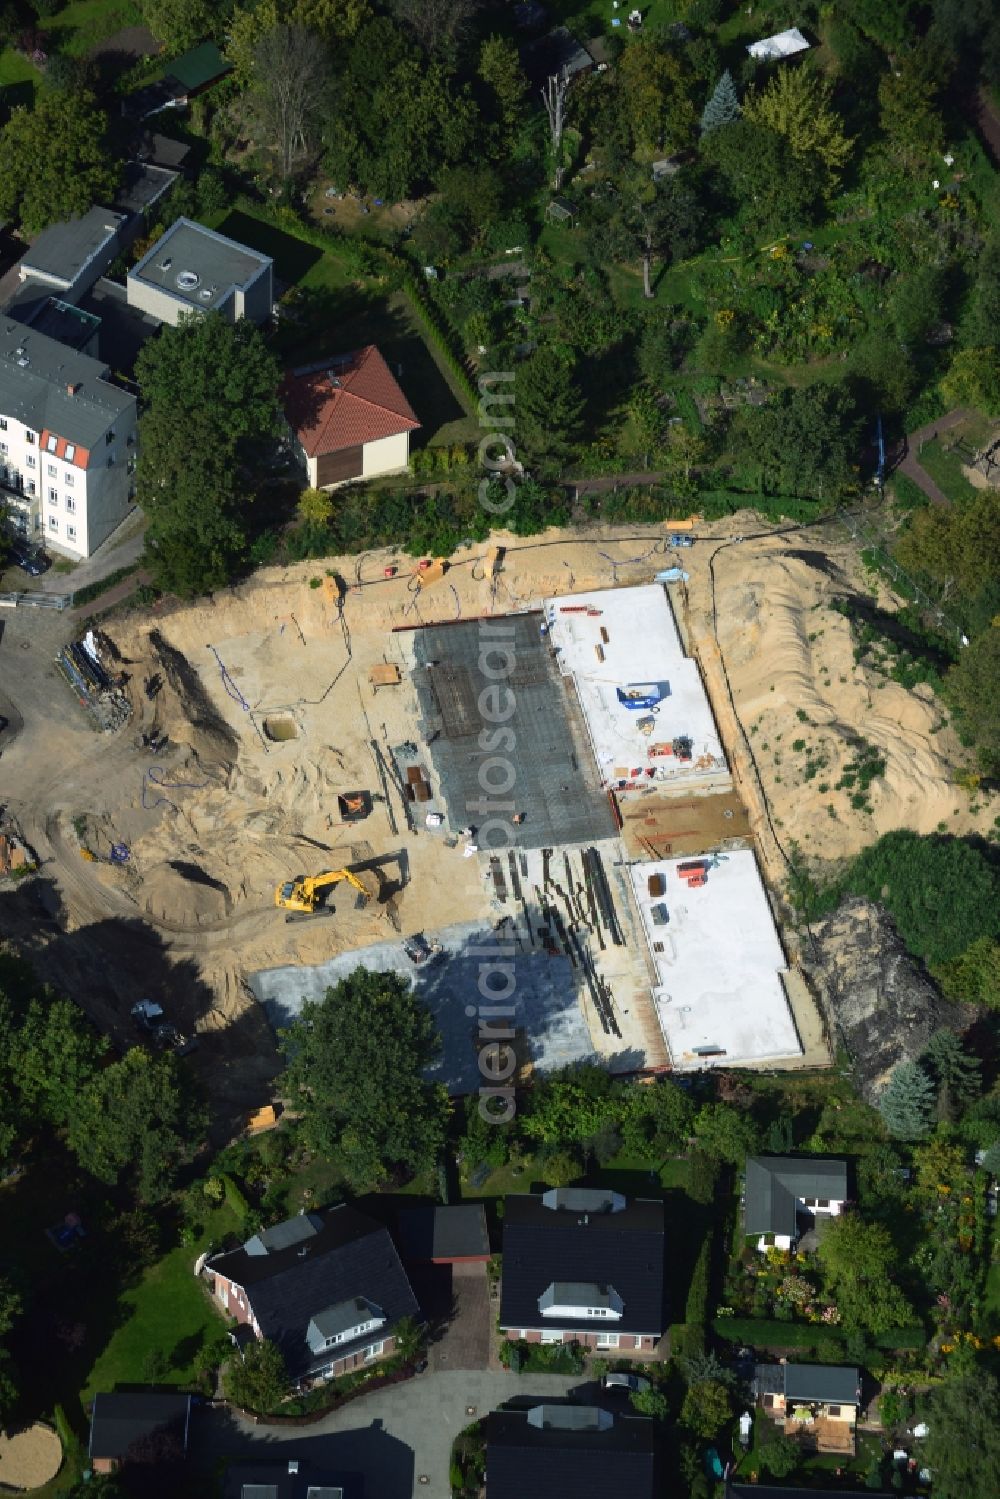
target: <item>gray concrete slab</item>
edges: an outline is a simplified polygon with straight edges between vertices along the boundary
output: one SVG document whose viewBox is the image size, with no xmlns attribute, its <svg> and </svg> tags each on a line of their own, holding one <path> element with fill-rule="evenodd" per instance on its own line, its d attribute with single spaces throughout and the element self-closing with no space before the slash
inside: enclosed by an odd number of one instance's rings
<svg viewBox="0 0 1000 1499">
<path fill-rule="evenodd" d="M 482 950 L 496 945 L 490 927 L 465 922 L 432 934 L 445 950 L 434 962 L 414 967 L 397 940 L 344 953 L 316 966 L 289 966 L 259 971 L 249 976 L 250 986 L 275 1029 L 289 1025 L 301 1010 L 304 1001 L 321 999 L 328 988 L 360 967 L 371 970 L 396 972 L 412 980 L 418 998 L 431 1010 L 442 1036 L 442 1057 L 427 1076 L 446 1085 L 452 1095 L 476 1091 L 481 1081 L 477 1063 L 478 1008 L 481 1002 L 478 987 Z M 548 1072 L 581 1061 L 597 1061 L 579 998 L 576 975 L 567 957 L 550 955 L 540 950 L 516 952 L 513 958 L 515 1026 L 524 1037 L 528 1054 L 537 1069 Z"/>
<path fill-rule="evenodd" d="M 365 1493 L 375 1499 L 409 1499 L 417 1493 L 436 1499 L 449 1499 L 449 1458 L 454 1439 L 467 1424 L 510 1400 L 528 1398 L 533 1403 L 562 1397 L 585 1382 L 582 1376 L 516 1375 L 505 1372 L 450 1370 L 420 1376 L 361 1397 L 314 1424 L 297 1428 L 254 1423 L 226 1409 L 197 1409 L 192 1423 L 191 1450 L 193 1463 L 205 1473 L 217 1472 L 221 1461 L 265 1457 L 269 1460 L 299 1459 L 327 1469 L 360 1472 L 365 1478 Z"/>
</svg>

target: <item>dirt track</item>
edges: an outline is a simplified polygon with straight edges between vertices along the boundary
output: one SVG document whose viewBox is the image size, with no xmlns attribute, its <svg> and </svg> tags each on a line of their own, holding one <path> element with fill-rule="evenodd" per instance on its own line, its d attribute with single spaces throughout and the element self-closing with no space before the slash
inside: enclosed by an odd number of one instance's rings
<svg viewBox="0 0 1000 1499">
<path fill-rule="evenodd" d="M 424 831 L 393 833 L 381 804 L 364 823 L 344 828 L 336 816 L 336 792 L 362 786 L 379 793 L 369 742 L 397 743 L 417 737 L 408 682 L 372 695 L 367 671 L 383 661 L 406 663 L 397 626 L 509 611 L 570 590 L 646 581 L 676 559 L 692 574 L 677 603 L 703 667 L 770 878 L 778 884 L 787 872 L 768 829 L 768 808 L 780 837 L 821 856 L 842 858 L 893 825 L 968 830 L 992 821 L 990 808 L 973 817 L 953 781 L 959 748 L 931 701 L 872 680 L 853 664 L 847 622 L 824 607 L 830 596 L 861 586 L 854 552 L 834 525 L 813 533 L 806 555 L 800 533 L 725 547 L 716 564 L 720 661 L 714 645 L 708 558 L 718 540 L 765 529 L 747 515 L 703 530 L 704 540 L 674 557 L 658 528 L 621 528 L 510 544 L 497 584 L 483 578 L 482 547 L 460 555 L 444 579 L 417 596 L 404 558 L 397 578 L 385 580 L 386 553 L 271 571 L 213 601 L 124 616 L 107 627 L 130 680 L 135 720 L 113 738 L 94 732 L 50 663 L 70 622 L 54 614 L 8 616 L 0 650 L 0 687 L 24 722 L 2 760 L 4 796 L 42 861 L 38 879 L 0 891 L 0 930 L 33 955 L 45 977 L 70 993 L 122 1044 L 135 1038 L 127 1012 L 138 997 L 158 998 L 181 1028 L 201 1033 L 197 1059 L 220 1102 L 237 1113 L 258 1100 L 274 1064 L 273 1038 L 243 978 L 260 967 L 313 962 L 387 935 L 481 917 L 485 898 L 475 863 Z M 359 913 L 340 897 L 334 919 L 289 927 L 273 906 L 273 886 L 288 875 L 366 858 L 383 856 L 392 905 Z M 825 745 L 831 780 L 851 755 L 849 737 L 860 732 L 876 742 L 890 761 L 869 813 L 855 811 L 841 794 L 834 821 L 825 808 L 832 795 L 804 777 L 788 743 L 796 734 Z M 763 797 L 721 685 L 723 660 L 763 778 Z M 154 726 L 170 735 L 170 749 L 155 761 L 136 747 L 137 732 Z M 295 738 L 270 744 L 257 730 L 268 714 L 293 722 Z M 105 862 L 112 841 L 126 842 L 132 854 L 124 868 Z M 341 612 L 328 577 L 337 571 L 348 581 Z M 151 703 L 142 684 L 154 672 L 165 684 Z M 81 844 L 99 857 L 86 863 Z"/>
</svg>

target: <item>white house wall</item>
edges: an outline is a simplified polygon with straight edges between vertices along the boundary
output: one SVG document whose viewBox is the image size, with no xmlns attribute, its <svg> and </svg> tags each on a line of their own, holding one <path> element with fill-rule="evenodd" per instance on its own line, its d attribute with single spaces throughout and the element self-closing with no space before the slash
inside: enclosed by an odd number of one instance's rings
<svg viewBox="0 0 1000 1499">
<path fill-rule="evenodd" d="M 362 477 L 366 479 L 405 470 L 408 463 L 409 433 L 405 431 L 394 435 L 365 444 L 363 451 L 363 464 Z"/>
</svg>

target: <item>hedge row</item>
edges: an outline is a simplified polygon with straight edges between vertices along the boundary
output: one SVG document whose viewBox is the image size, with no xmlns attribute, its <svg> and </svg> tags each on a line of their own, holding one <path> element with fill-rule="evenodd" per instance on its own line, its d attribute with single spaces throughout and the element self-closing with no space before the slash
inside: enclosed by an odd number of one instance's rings
<svg viewBox="0 0 1000 1499">
<path fill-rule="evenodd" d="M 445 325 L 440 312 L 426 301 L 422 288 L 414 276 L 407 274 L 403 280 L 401 288 L 407 297 L 426 336 L 435 347 L 469 405 L 469 414 L 474 414 L 477 408 L 478 396 L 465 363 L 455 352 L 455 338 Z"/>
<path fill-rule="evenodd" d="M 846 1335 L 843 1328 L 820 1323 L 808 1324 L 762 1319 L 731 1317 L 716 1317 L 711 1325 L 717 1336 L 731 1342 L 766 1348 L 809 1348 L 841 1343 Z M 924 1347 L 927 1340 L 925 1331 L 920 1326 L 887 1330 L 877 1334 L 866 1334 L 866 1341 L 879 1349 L 896 1351 L 917 1350 Z"/>
<path fill-rule="evenodd" d="M 251 1213 L 250 1203 L 233 1177 L 227 1173 L 223 1173 L 220 1178 L 223 1188 L 225 1201 L 241 1222 L 246 1222 Z"/>
<path fill-rule="evenodd" d="M 138 571 L 141 564 L 137 562 L 114 570 L 102 579 L 73 591 L 73 602 L 75 607 L 89 603 L 103 594 Z"/>
</svg>

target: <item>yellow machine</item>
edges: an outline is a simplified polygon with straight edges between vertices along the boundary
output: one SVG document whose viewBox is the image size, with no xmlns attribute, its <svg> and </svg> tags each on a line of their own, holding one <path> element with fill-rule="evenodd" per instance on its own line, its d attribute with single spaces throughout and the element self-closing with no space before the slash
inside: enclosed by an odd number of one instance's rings
<svg viewBox="0 0 1000 1499">
<path fill-rule="evenodd" d="M 373 886 L 351 870 L 343 868 L 338 870 L 325 872 L 315 876 L 298 876 L 276 887 L 275 894 L 275 905 L 291 913 L 286 919 L 291 920 L 298 916 L 330 914 L 322 903 L 323 891 L 346 880 L 358 893 L 358 906 L 364 905 L 377 893 Z"/>
</svg>

